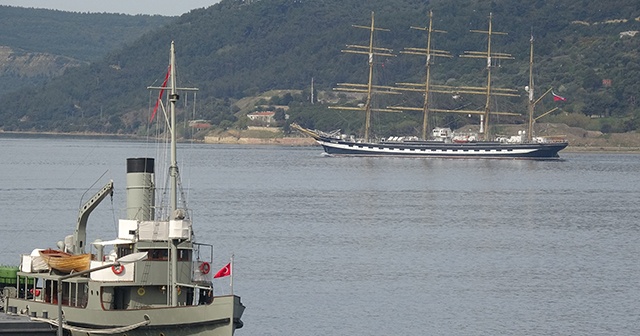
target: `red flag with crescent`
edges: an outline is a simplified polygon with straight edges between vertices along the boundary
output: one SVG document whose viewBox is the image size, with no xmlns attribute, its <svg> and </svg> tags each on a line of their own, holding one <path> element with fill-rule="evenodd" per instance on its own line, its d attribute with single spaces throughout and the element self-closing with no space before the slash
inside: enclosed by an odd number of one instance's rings
<svg viewBox="0 0 640 336">
<path fill-rule="evenodd" d="M 217 278 L 229 276 L 231 275 L 231 263 L 229 263 L 226 265 L 217 272 L 214 276 L 214 278 Z"/>
<path fill-rule="evenodd" d="M 565 101 L 568 100 L 564 97 L 558 95 L 553 92 L 552 93 L 554 101 Z"/>
</svg>

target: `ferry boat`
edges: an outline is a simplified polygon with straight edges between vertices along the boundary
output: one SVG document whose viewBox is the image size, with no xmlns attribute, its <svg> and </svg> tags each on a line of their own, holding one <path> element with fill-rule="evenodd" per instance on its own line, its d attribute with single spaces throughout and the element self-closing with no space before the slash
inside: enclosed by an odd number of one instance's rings
<svg viewBox="0 0 640 336">
<path fill-rule="evenodd" d="M 102 200 L 111 195 L 114 189 L 113 182 L 109 182 L 80 208 L 75 231 L 58 244 L 59 252 L 47 251 L 40 253 L 38 248 L 31 253 L 22 255 L 19 269 L 9 269 L 12 279 L 6 282 L 2 292 L 4 314 L 29 316 L 31 320 L 49 324 L 60 335 L 126 335 L 130 336 L 169 335 L 200 336 L 230 336 L 244 324 L 241 319 L 245 307 L 238 295 L 213 295 L 213 277 L 232 276 L 233 262 L 228 264 L 214 276 L 213 264 L 213 245 L 196 242 L 189 210 L 179 194 L 179 171 L 176 156 L 175 105 L 179 98 L 175 75 L 175 51 L 173 41 L 170 49 L 169 86 L 160 88 L 169 92 L 170 115 L 166 118 L 171 136 L 169 162 L 170 201 L 167 207 L 156 206 L 155 183 L 155 159 L 146 157 L 127 158 L 126 218 L 119 220 L 117 234 L 113 239 L 86 243 L 86 230 L 89 216 Z M 53 254 L 59 259 L 52 263 L 42 263 L 42 258 L 50 259 Z M 73 260 L 60 261 L 68 256 L 80 260 L 80 266 Z M 4 327 L 0 318 L 0 335 Z M 113 247 L 112 253 L 108 253 L 107 247 Z"/>
</svg>

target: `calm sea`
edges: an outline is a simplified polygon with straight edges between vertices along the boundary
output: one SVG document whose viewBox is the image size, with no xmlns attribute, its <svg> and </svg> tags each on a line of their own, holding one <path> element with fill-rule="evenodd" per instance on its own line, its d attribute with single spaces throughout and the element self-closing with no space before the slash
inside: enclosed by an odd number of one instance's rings
<svg viewBox="0 0 640 336">
<path fill-rule="evenodd" d="M 215 268 L 222 266 L 235 254 L 234 291 L 247 307 L 239 335 L 640 335 L 640 154 L 585 154 L 561 153 L 562 161 L 473 160 L 323 157 L 319 148 L 293 148 L 180 144 L 182 185 L 194 217 L 194 229 L 199 241 L 215 244 Z M 78 207 L 111 178 L 116 184 L 115 198 L 104 200 L 89 218 L 89 240 L 115 238 L 116 222 L 124 209 L 125 163 L 128 157 L 158 156 L 156 144 L 105 139 L 17 138 L 4 136 L 0 138 L 0 264 L 19 264 L 19 255 L 35 248 L 52 247 L 75 228 Z M 229 293 L 228 277 L 216 280 L 216 292 Z M 157 185 L 165 183 L 158 173 Z M 158 163 L 158 172 L 167 168 Z"/>
</svg>

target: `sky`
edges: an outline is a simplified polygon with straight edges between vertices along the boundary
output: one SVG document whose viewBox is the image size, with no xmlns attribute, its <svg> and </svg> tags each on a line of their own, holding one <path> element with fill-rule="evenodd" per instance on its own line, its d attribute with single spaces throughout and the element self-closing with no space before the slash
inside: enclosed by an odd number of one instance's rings
<svg viewBox="0 0 640 336">
<path fill-rule="evenodd" d="M 0 5 L 5 5 L 29 8 L 41 8 L 75 12 L 108 13 L 119 13 L 135 15 L 142 14 L 172 16 L 178 16 L 188 12 L 193 9 L 208 7 L 220 1 L 221 0 L 0 0 Z"/>
</svg>

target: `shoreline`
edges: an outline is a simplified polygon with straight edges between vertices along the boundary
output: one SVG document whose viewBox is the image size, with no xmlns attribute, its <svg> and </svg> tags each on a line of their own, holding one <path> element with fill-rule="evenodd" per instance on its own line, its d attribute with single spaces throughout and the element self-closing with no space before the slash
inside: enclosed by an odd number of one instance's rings
<svg viewBox="0 0 640 336">
<path fill-rule="evenodd" d="M 227 136 L 223 137 L 217 136 L 205 136 L 203 140 L 189 140 L 183 139 L 179 142 L 186 142 L 191 141 L 206 144 L 226 144 L 249 145 L 268 145 L 290 147 L 314 147 L 319 146 L 314 139 L 310 138 L 296 137 L 270 138 L 242 138 Z M 157 138 L 140 136 L 128 134 L 110 134 L 88 133 L 70 133 L 48 132 L 26 132 L 0 131 L 0 138 L 4 137 L 27 138 L 31 137 L 36 138 L 56 137 L 65 138 L 69 138 L 116 139 L 138 141 L 153 140 Z M 640 153 L 640 147 L 604 146 L 580 146 L 571 144 L 560 153 L 605 153 L 628 154 L 636 154 Z"/>
<path fill-rule="evenodd" d="M 582 146 L 573 146 L 569 145 L 569 146 L 559 153 L 605 153 L 630 154 L 640 154 L 640 147 L 618 147 L 610 146 L 612 147 L 594 146 L 588 146 L 590 147 Z"/>
<path fill-rule="evenodd" d="M 113 134 L 91 133 L 74 133 L 52 132 L 26 132 L 4 131 L 0 131 L 0 138 L 5 137 L 27 138 L 31 137 L 32 138 L 60 137 L 61 138 L 87 138 L 102 139 L 106 138 L 111 139 L 119 139 L 142 140 L 148 139 L 148 137 L 126 134 Z"/>
<path fill-rule="evenodd" d="M 205 136 L 203 142 L 207 144 L 228 144 L 251 145 L 268 145 L 293 146 L 319 146 L 314 139 L 305 137 L 293 137 L 271 138 L 257 138 L 225 136 Z"/>
</svg>

